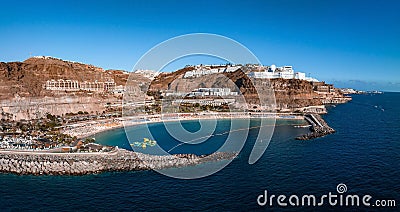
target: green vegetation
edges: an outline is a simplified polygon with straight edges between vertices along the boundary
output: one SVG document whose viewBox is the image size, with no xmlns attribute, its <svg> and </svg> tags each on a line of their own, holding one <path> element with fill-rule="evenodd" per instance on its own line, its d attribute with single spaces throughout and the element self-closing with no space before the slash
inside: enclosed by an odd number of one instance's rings
<svg viewBox="0 0 400 212">
<path fill-rule="evenodd" d="M 186 103 L 184 104 L 179 105 L 179 112 L 182 113 L 188 113 L 206 111 L 225 112 L 229 112 L 230 110 L 229 106 L 227 104 L 223 104 L 218 106 L 206 105 L 200 105 L 199 103 L 191 104 Z"/>
<path fill-rule="evenodd" d="M 59 132 L 58 127 L 62 125 L 64 121 L 61 116 L 57 116 L 50 114 L 46 114 L 46 116 L 40 119 L 30 120 L 18 120 L 20 121 L 6 120 L 2 119 L 0 122 L 0 133 L 4 134 L 8 134 L 17 135 L 22 138 L 31 137 L 38 138 L 50 141 L 50 142 L 54 142 L 58 144 L 68 144 L 77 139 Z"/>
<path fill-rule="evenodd" d="M 84 144 L 93 143 L 95 142 L 95 139 L 93 138 L 87 138 L 84 140 Z"/>
</svg>

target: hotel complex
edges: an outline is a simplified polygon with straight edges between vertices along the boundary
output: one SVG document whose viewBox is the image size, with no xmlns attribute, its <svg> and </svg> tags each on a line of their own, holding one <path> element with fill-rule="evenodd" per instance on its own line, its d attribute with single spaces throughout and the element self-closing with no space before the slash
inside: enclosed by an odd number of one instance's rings
<svg viewBox="0 0 400 212">
<path fill-rule="evenodd" d="M 231 89 L 229 88 L 199 88 L 189 93 L 189 97 L 193 96 L 194 97 L 214 96 L 237 96 L 238 94 L 238 92 L 231 92 Z"/>
<path fill-rule="evenodd" d="M 183 78 L 195 78 L 200 77 L 206 75 L 222 73 L 229 72 L 234 72 L 241 68 L 243 66 L 238 65 L 236 66 L 232 66 L 228 65 L 223 67 L 217 65 L 215 69 L 214 67 L 216 66 L 209 65 L 196 65 L 194 70 L 186 72 Z"/>
<path fill-rule="evenodd" d="M 276 79 L 280 78 L 285 79 L 295 79 L 304 80 L 312 82 L 318 82 L 318 80 L 310 77 L 306 77 L 306 74 L 302 72 L 295 72 L 292 66 L 288 66 L 276 67 L 276 65 L 267 66 L 257 65 L 244 65 L 246 66 L 238 65 L 228 65 L 224 66 L 218 65 L 196 65 L 192 71 L 189 71 L 184 74 L 183 78 L 196 78 L 207 75 L 221 73 L 234 72 L 240 69 L 244 71 L 249 68 L 251 71 L 247 73 L 249 77 L 263 79 Z"/>
<path fill-rule="evenodd" d="M 197 97 L 204 97 L 221 96 L 219 97 L 228 96 L 237 96 L 238 94 L 238 92 L 232 92 L 230 88 L 198 88 L 188 93 L 182 92 L 169 91 L 165 91 L 165 93 L 163 93 L 163 96 L 178 96 Z"/>
<path fill-rule="evenodd" d="M 261 68 L 265 71 L 251 72 L 248 75 L 249 77 L 267 79 L 275 79 L 279 78 L 286 79 L 295 79 L 304 80 L 312 82 L 318 82 L 318 80 L 310 77 L 306 77 L 306 74 L 302 72 L 294 72 L 292 66 L 290 66 L 276 67 L 274 64 L 269 67 L 265 66 Z"/>
<path fill-rule="evenodd" d="M 81 90 L 95 92 L 114 92 L 114 91 L 116 87 L 116 83 L 112 79 L 104 82 L 94 81 L 95 82 L 90 82 L 86 81 L 80 82 L 76 80 L 69 80 L 60 79 L 56 80 L 47 80 L 45 85 L 44 86 L 46 90 L 59 91 L 77 91 Z"/>
</svg>

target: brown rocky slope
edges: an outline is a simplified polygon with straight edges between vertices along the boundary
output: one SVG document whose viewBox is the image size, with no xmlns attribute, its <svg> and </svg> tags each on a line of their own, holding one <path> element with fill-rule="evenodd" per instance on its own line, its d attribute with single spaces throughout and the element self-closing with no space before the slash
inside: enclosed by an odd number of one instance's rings
<svg viewBox="0 0 400 212">
<path fill-rule="evenodd" d="M 79 91 L 56 91 L 46 90 L 44 86 L 47 80 L 76 80 L 80 82 L 93 82 L 97 81 L 102 82 L 112 80 L 118 85 L 125 85 L 129 75 L 127 72 L 118 70 L 104 70 L 98 67 L 81 63 L 61 60 L 56 58 L 55 57 L 33 57 L 21 62 L 0 62 L 0 110 L 1 114 L 6 113 L 14 115 L 13 119 L 26 119 L 37 118 L 47 113 L 57 115 L 61 115 L 67 113 L 76 113 L 79 111 L 98 113 L 104 112 L 106 103 L 121 101 L 112 94 L 104 93 L 98 93 Z M 140 91 L 140 85 L 151 81 L 139 74 L 132 73 L 134 81 L 130 84 Z"/>
<path fill-rule="evenodd" d="M 221 74 L 214 74 L 203 76 L 196 78 L 182 78 L 187 71 L 191 71 L 190 67 L 171 73 L 165 73 L 156 77 L 151 83 L 149 90 L 153 93 L 157 91 L 189 92 L 196 88 L 203 87 L 227 87 L 234 91 L 240 91 L 243 95 L 248 103 L 253 104 L 259 104 L 259 96 L 256 91 L 260 92 L 260 87 L 265 88 L 264 95 L 273 90 L 275 97 L 276 105 L 275 109 L 285 111 L 294 111 L 299 108 L 310 106 L 316 106 L 330 103 L 330 99 L 339 99 L 338 101 L 346 102 L 350 99 L 346 97 L 338 90 L 323 82 L 315 83 L 303 80 L 293 79 L 272 79 L 268 80 L 258 79 L 250 79 L 245 72 L 240 69 L 234 72 L 230 72 Z M 333 88 L 325 92 L 320 92 L 319 87 L 328 87 L 330 86 Z"/>
</svg>

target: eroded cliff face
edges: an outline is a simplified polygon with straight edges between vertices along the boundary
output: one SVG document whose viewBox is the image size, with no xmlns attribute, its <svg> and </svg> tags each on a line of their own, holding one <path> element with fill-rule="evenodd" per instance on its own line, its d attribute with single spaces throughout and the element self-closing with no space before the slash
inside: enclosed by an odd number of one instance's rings
<svg viewBox="0 0 400 212">
<path fill-rule="evenodd" d="M 69 80 L 88 81 L 92 82 L 96 81 L 104 81 L 108 79 L 114 80 L 117 85 L 125 85 L 128 76 L 129 75 L 121 71 L 115 70 L 104 70 L 101 68 L 90 65 L 80 63 L 65 61 L 54 58 L 30 58 L 22 62 L 18 62 L 0 63 L 0 100 L 9 99 L 14 97 L 17 95 L 21 97 L 31 97 L 54 96 L 54 92 L 46 91 L 43 87 L 47 80 L 56 80 L 60 79 Z"/>
<path fill-rule="evenodd" d="M 272 79 L 271 82 L 273 88 L 274 88 L 275 97 L 277 104 L 278 109 L 291 109 L 304 107 L 311 106 L 321 105 L 323 104 L 320 98 L 320 95 L 313 90 L 313 85 L 309 82 L 304 80 L 290 79 Z"/>
<path fill-rule="evenodd" d="M 181 69 L 171 73 L 161 73 L 153 79 L 149 88 L 150 91 L 167 90 L 171 83 L 173 83 L 176 79 L 180 78 L 181 79 L 186 72 L 189 71 L 194 70 L 194 67 L 188 67 Z"/>
<path fill-rule="evenodd" d="M 233 72 L 220 74 L 213 74 L 195 78 L 183 78 L 184 73 L 189 70 L 182 69 L 176 72 L 159 75 L 150 85 L 150 90 L 154 93 L 158 91 L 189 92 L 200 87 L 225 87 L 229 88 L 233 91 L 239 91 L 245 98 L 247 103 L 252 104 L 259 104 L 261 99 L 268 95 L 274 94 L 275 98 L 275 110 L 288 110 L 294 111 L 299 108 L 310 106 L 316 106 L 324 104 L 322 100 L 328 98 L 335 97 L 340 98 L 345 96 L 337 91 L 330 91 L 330 93 L 325 93 L 317 92 L 312 83 L 304 80 L 292 79 L 258 79 L 250 78 L 241 70 Z"/>
<path fill-rule="evenodd" d="M 129 75 L 127 72 L 116 70 L 104 70 L 96 66 L 62 60 L 50 57 L 40 57 L 38 58 L 30 58 L 22 62 L 0 62 L 0 112 L 12 114 L 14 119 L 28 119 L 40 117 L 44 114 L 49 113 L 56 115 L 61 115 L 67 113 L 82 111 L 97 113 L 103 112 L 107 103 L 120 101 L 120 97 L 114 95 L 109 93 L 101 93 L 78 91 L 54 91 L 46 90 L 44 86 L 47 80 L 76 80 L 80 82 L 90 82 L 112 80 L 118 85 L 125 85 Z M 144 83 L 150 83 L 149 79 L 139 74 L 130 73 L 133 75 L 130 90 L 141 92 L 140 86 Z"/>
<path fill-rule="evenodd" d="M 28 71 L 29 69 L 25 63 L 19 62 L 12 62 L 10 63 L 0 63 L 0 100 L 8 99 L 12 98 L 17 94 L 21 96 L 30 96 L 28 95 L 36 96 L 40 96 L 42 92 L 43 77 L 42 79 L 39 74 L 32 71 Z"/>
</svg>

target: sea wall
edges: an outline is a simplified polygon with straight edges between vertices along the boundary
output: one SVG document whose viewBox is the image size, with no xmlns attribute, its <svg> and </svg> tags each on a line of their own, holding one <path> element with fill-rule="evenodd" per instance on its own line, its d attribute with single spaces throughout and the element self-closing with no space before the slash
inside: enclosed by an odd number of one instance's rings
<svg viewBox="0 0 400 212">
<path fill-rule="evenodd" d="M 191 154 L 185 154 L 162 156 L 148 155 L 121 149 L 117 149 L 106 153 L 58 153 L 28 152 L 0 151 L 0 172 L 7 173 L 12 173 L 22 175 L 81 175 L 104 172 L 143 170 L 172 168 L 190 166 L 196 165 L 201 163 L 235 158 L 236 153 L 223 153 L 219 152 L 206 156 L 199 156 Z"/>
</svg>

